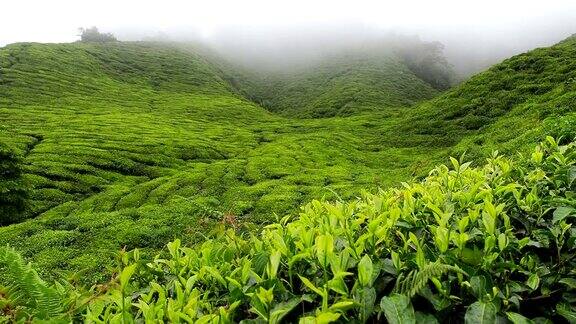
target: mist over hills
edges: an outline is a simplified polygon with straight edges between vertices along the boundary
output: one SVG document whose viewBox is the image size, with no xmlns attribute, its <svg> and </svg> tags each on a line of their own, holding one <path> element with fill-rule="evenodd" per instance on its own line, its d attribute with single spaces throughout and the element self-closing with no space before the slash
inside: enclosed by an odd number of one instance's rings
<svg viewBox="0 0 576 324">
<path fill-rule="evenodd" d="M 124 40 L 150 39 L 200 43 L 213 49 L 228 60 L 253 68 L 270 71 L 286 69 L 307 63 L 313 63 L 325 55 L 344 49 L 357 48 L 369 48 L 375 45 L 420 42 L 439 42 L 444 45 L 444 53 L 459 80 L 463 80 L 478 72 L 486 69 L 504 59 L 538 47 L 550 46 L 564 39 L 573 33 L 576 25 L 568 10 L 558 15 L 553 22 L 544 15 L 537 17 L 525 17 L 516 23 L 512 22 L 511 17 L 504 23 L 490 25 L 476 24 L 462 24 L 455 26 L 448 21 L 444 25 L 440 20 L 433 24 L 422 24 L 390 26 L 379 26 L 347 20 L 336 22 L 289 24 L 276 24 L 247 26 L 243 25 L 226 25 L 217 27 L 204 35 L 200 30 L 187 27 L 164 29 L 160 32 L 152 30 L 146 32 L 136 29 L 110 28 Z"/>
<path fill-rule="evenodd" d="M 295 69 L 291 72 L 283 72 L 271 74 L 261 74 L 249 73 L 233 79 L 241 91 L 250 99 L 273 112 L 292 117 L 321 117 L 344 116 L 367 111 L 384 110 L 388 107 L 407 107 L 419 101 L 430 98 L 439 92 L 428 83 L 417 76 L 398 58 L 392 54 L 368 55 L 356 53 L 348 53 L 323 59 L 318 65 L 311 65 L 305 68 Z"/>
<path fill-rule="evenodd" d="M 437 42 L 423 42 L 419 38 L 393 34 L 383 35 L 377 31 L 359 38 L 354 28 L 350 33 L 320 32 L 297 39 L 291 34 L 285 39 L 276 40 L 274 36 L 279 31 L 270 31 L 270 42 L 262 41 L 262 36 L 247 41 L 241 37 L 235 41 L 223 40 L 213 44 L 199 44 L 199 48 L 212 48 L 209 55 L 227 73 L 229 82 L 248 98 L 273 112 L 291 116 L 308 117 L 319 117 L 344 116 L 366 111 L 411 105 L 423 99 L 428 99 L 439 91 L 446 90 L 458 81 L 455 73 L 443 54 L 443 45 Z"/>
</svg>

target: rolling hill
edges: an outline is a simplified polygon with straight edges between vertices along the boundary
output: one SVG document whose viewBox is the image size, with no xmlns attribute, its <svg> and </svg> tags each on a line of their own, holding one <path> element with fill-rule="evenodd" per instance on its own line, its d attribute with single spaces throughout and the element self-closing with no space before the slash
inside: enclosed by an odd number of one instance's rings
<svg viewBox="0 0 576 324">
<path fill-rule="evenodd" d="M 457 145 L 456 152 L 468 151 L 474 157 L 488 154 L 492 149 L 512 153 L 529 143 L 533 143 L 547 134 L 569 141 L 576 137 L 575 129 L 576 95 L 576 37 L 571 37 L 549 48 L 540 48 L 508 59 L 473 77 L 464 83 L 430 101 L 416 107 L 401 127 L 401 131 L 426 135 L 441 135 L 440 141 L 448 145 Z"/>
</svg>

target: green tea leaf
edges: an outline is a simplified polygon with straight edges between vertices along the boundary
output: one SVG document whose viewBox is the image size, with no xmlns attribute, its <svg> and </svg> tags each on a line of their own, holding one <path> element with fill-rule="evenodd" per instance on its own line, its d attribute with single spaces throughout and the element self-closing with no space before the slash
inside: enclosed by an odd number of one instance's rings
<svg viewBox="0 0 576 324">
<path fill-rule="evenodd" d="M 320 263 L 323 268 L 327 268 L 329 264 L 329 260 L 332 255 L 334 246 L 333 239 L 332 235 L 328 234 L 317 236 L 316 240 L 315 245 L 317 257 Z"/>
<path fill-rule="evenodd" d="M 345 277 L 348 276 L 353 275 L 353 273 L 347 272 L 339 272 L 334 275 L 334 278 L 329 281 L 328 280 L 327 287 L 330 289 L 340 294 L 347 296 L 348 294 L 348 288 L 344 280 Z"/>
<path fill-rule="evenodd" d="M 280 323 L 283 317 L 285 316 L 291 311 L 301 302 L 301 298 L 294 298 L 286 302 L 277 304 L 271 311 L 270 314 L 269 323 Z"/>
<path fill-rule="evenodd" d="M 352 301 L 340 301 L 342 302 L 338 302 L 330 306 L 329 309 L 333 311 L 342 311 L 342 312 L 352 308 L 356 305 L 356 303 Z"/>
<path fill-rule="evenodd" d="M 437 319 L 431 314 L 426 314 L 418 311 L 416 312 L 415 313 L 415 317 L 416 323 L 421 324 L 437 324 L 439 323 Z"/>
<path fill-rule="evenodd" d="M 454 159 L 456 158 L 450 157 L 450 160 L 455 170 L 458 170 L 460 165 L 459 164 L 458 160 Z"/>
<path fill-rule="evenodd" d="M 565 318 L 568 322 L 572 324 L 576 323 L 576 313 L 573 308 L 572 308 L 567 304 L 561 303 L 563 304 L 558 304 L 556 307 L 558 314 Z"/>
<path fill-rule="evenodd" d="M 506 314 L 509 320 L 514 324 L 531 324 L 534 322 L 529 319 L 517 313 L 511 312 L 507 312 Z"/>
<path fill-rule="evenodd" d="M 204 269 L 215 279 L 221 284 L 224 286 L 227 286 L 226 280 L 224 278 L 221 274 L 219 270 L 216 268 L 208 266 L 204 266 L 203 269 Z"/>
<path fill-rule="evenodd" d="M 573 289 L 576 289 L 576 279 L 570 278 L 564 278 L 557 281 L 560 283 L 562 283 Z"/>
<path fill-rule="evenodd" d="M 337 321 L 341 315 L 342 314 L 331 312 L 324 312 L 316 316 L 315 320 L 315 324 L 325 324 Z"/>
<path fill-rule="evenodd" d="M 123 269 L 120 275 L 120 286 L 121 290 L 124 290 L 130 279 L 134 273 L 136 269 L 137 264 L 133 264 L 128 266 Z"/>
<path fill-rule="evenodd" d="M 571 207 L 562 206 L 557 208 L 556 209 L 553 214 L 553 223 L 555 224 L 563 220 L 568 217 L 573 215 L 576 213 L 576 209 L 575 209 Z"/>
<path fill-rule="evenodd" d="M 373 264 L 371 259 L 367 254 L 363 256 L 358 265 L 358 273 L 360 284 L 363 286 L 369 286 L 371 285 L 373 269 Z"/>
<path fill-rule="evenodd" d="M 267 271 L 269 278 L 276 278 L 278 268 L 280 263 L 281 257 L 281 252 L 279 251 L 274 251 L 270 256 L 270 260 L 267 269 Z"/>
<path fill-rule="evenodd" d="M 576 166 L 572 166 L 569 170 L 568 175 L 569 185 L 572 185 L 573 182 L 576 181 Z"/>
<path fill-rule="evenodd" d="M 341 315 L 338 313 L 328 312 L 324 312 L 319 314 L 315 317 L 311 316 L 300 318 L 299 323 L 300 324 L 324 324 L 334 322 L 338 320 Z"/>
<path fill-rule="evenodd" d="M 298 275 L 301 280 L 304 284 L 306 286 L 310 289 L 316 293 L 321 296 L 324 296 L 324 292 L 315 286 L 311 281 L 306 278 L 302 276 Z"/>
<path fill-rule="evenodd" d="M 218 316 L 214 314 L 209 314 L 201 317 L 195 321 L 196 324 L 200 324 L 211 323 L 218 318 Z"/>
<path fill-rule="evenodd" d="M 357 289 L 354 293 L 354 299 L 356 303 L 360 305 L 360 320 L 363 322 L 367 321 L 373 314 L 374 308 L 376 301 L 376 290 L 372 287 L 364 287 Z"/>
<path fill-rule="evenodd" d="M 502 251 L 507 247 L 508 243 L 508 238 L 506 234 L 504 233 L 500 233 L 498 237 L 498 246 L 500 251 Z"/>
<path fill-rule="evenodd" d="M 465 324 L 491 324 L 496 323 L 496 316 L 497 310 L 495 305 L 491 303 L 487 303 L 478 301 L 469 306 L 467 311 L 465 315 Z"/>
<path fill-rule="evenodd" d="M 480 299 L 487 294 L 487 289 L 486 278 L 483 276 L 475 276 L 471 278 L 470 279 L 470 285 L 474 295 L 477 299 Z"/>
<path fill-rule="evenodd" d="M 532 274 L 528 279 L 526 283 L 532 290 L 534 290 L 538 288 L 540 281 L 540 279 L 538 275 L 536 274 Z"/>
<path fill-rule="evenodd" d="M 403 324 L 416 323 L 416 319 L 413 307 L 412 306 L 410 300 L 407 296 L 396 294 L 384 297 L 383 297 L 380 303 L 380 307 L 384 312 L 388 323 L 393 324 Z"/>
</svg>

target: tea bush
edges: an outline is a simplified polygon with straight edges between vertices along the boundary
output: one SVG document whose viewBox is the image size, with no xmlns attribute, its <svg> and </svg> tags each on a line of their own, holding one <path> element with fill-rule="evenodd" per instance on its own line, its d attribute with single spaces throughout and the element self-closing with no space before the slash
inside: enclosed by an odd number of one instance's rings
<svg viewBox="0 0 576 324">
<path fill-rule="evenodd" d="M 432 84 L 419 77 L 403 59 L 386 49 L 372 49 L 368 51 L 364 49 L 356 51 L 352 50 L 324 57 L 320 62 L 274 73 L 239 73 L 237 68 L 232 72 L 233 78 L 238 79 L 235 84 L 246 97 L 271 111 L 285 116 L 307 118 L 322 118 L 338 116 L 346 116 L 373 111 L 385 111 L 393 107 L 407 107 L 436 95 L 437 91 Z"/>
<path fill-rule="evenodd" d="M 292 220 L 287 216 L 255 233 L 242 231 L 227 223 L 221 223 L 207 240 L 193 247 L 185 247 L 178 239 L 167 245 L 167 251 L 146 262 L 137 250 L 121 254 L 122 267 L 109 283 L 86 292 L 58 285 L 49 289 L 60 294 L 62 320 L 80 319 L 89 322 L 196 322 L 200 323 L 255 322 L 293 322 L 310 323 L 387 321 L 391 323 L 433 323 L 446 322 L 491 323 L 499 322 L 530 323 L 573 322 L 576 318 L 576 229 L 573 225 L 576 214 L 576 142 L 560 145 L 550 137 L 528 156 L 513 160 L 494 153 L 483 167 L 474 168 L 453 158 L 450 167 L 442 165 L 433 169 L 425 179 L 373 194 L 348 202 L 328 202 L 314 201 L 304 206 L 298 219 Z M 38 318 L 47 313 L 12 300 L 11 283 L 1 282 L 9 287 L 4 296 L 4 318 L 8 320 Z M 6 256 L 0 264 L 7 265 Z"/>
<path fill-rule="evenodd" d="M 542 134 L 560 136 L 562 124 L 571 122 L 575 117 L 563 119 L 558 117 L 574 113 L 576 98 L 576 40 L 572 37 L 550 47 L 536 49 L 507 59 L 435 98 L 415 107 L 412 112 L 400 126 L 405 133 L 417 132 L 421 134 L 438 136 L 440 145 L 457 145 L 456 151 L 460 152 L 480 149 L 487 153 L 495 149 L 512 153 L 516 151 L 518 146 L 529 142 L 534 143 L 543 139 Z M 542 123 L 561 124 L 543 132 Z M 574 124 L 563 127 L 562 132 L 574 133 Z"/>
</svg>

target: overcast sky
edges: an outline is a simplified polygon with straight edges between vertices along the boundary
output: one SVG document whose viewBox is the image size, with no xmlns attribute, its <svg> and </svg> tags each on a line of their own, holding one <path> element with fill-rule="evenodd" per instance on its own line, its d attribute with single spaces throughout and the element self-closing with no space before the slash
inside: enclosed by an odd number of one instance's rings
<svg viewBox="0 0 576 324">
<path fill-rule="evenodd" d="M 226 30 L 247 29 L 259 30 L 276 29 L 289 30 L 292 26 L 297 33 L 307 32 L 301 26 L 332 26 L 352 24 L 360 24 L 383 30 L 392 30 L 420 35 L 424 40 L 438 40 L 446 44 L 448 54 L 452 51 L 468 51 L 478 56 L 478 52 L 498 51 L 502 56 L 540 46 L 550 45 L 576 32 L 576 0 L 417 0 L 280 0 L 163 0 L 159 1 L 139 0 L 98 0 L 88 1 L 40 0 L 3 0 L 0 9 L 0 46 L 15 42 L 68 42 L 78 40 L 78 27 L 98 26 L 102 31 L 113 32 L 121 39 L 132 40 L 162 32 L 169 35 L 195 35 L 210 40 Z"/>
<path fill-rule="evenodd" d="M 95 0 L 91 1 L 37 0 L 2 1 L 0 25 L 0 44 L 25 41 L 52 42 L 64 42 L 76 40 L 77 27 L 97 25 L 102 29 L 111 31 L 128 29 L 152 32 L 157 30 L 164 31 L 193 28 L 206 37 L 222 27 L 233 25 L 253 26 L 306 24 L 310 23 L 359 22 L 385 28 L 407 28 L 424 32 L 428 29 L 453 31 L 459 28 L 489 32 L 516 30 L 528 24 L 538 24 L 545 29 L 559 29 L 576 20 L 576 0 L 484 0 L 478 1 L 456 0 L 399 0 L 395 1 L 375 0 L 351 0 L 347 1 L 333 0 L 203 0 L 199 1 L 167 0 L 158 1 L 138 0 Z"/>
</svg>

